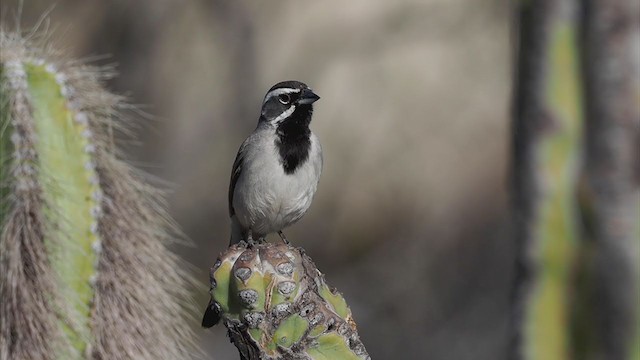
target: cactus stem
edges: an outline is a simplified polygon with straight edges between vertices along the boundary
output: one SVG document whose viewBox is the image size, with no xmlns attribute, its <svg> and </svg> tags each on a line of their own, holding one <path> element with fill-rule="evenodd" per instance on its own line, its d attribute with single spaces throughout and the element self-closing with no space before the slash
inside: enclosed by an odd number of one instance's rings
<svg viewBox="0 0 640 360">
<path fill-rule="evenodd" d="M 120 97 L 106 92 L 100 82 L 112 73 L 62 59 L 48 43 L 36 44 L 0 27 L 0 162 L 0 331 L 0 358 L 44 360 L 96 358 L 105 359 L 186 359 L 196 347 L 188 324 L 189 288 L 194 284 L 178 257 L 165 247 L 183 236 L 168 215 L 160 192 L 145 182 L 142 175 L 119 159 L 113 140 L 114 130 L 127 135 L 127 124 L 119 120 L 120 110 L 126 107 Z"/>
<path fill-rule="evenodd" d="M 69 95 L 75 92 L 66 82 L 67 76 L 58 70 L 56 66 L 38 59 L 28 59 L 23 62 L 12 60 L 6 62 L 5 71 L 10 90 L 15 96 L 13 107 L 15 115 L 12 119 L 13 131 L 11 138 L 14 144 L 14 179 L 18 197 L 23 192 L 35 191 L 41 194 L 48 231 L 45 239 L 45 246 L 51 258 L 55 274 L 61 281 L 60 294 L 68 305 L 58 310 L 70 313 L 70 321 L 63 324 L 64 332 L 78 354 L 84 353 L 91 342 L 90 316 L 96 279 L 100 241 L 98 235 L 98 220 L 101 213 L 99 183 L 92 154 L 95 147 L 85 112 L 74 110 L 81 107 Z M 73 354 L 59 354 L 69 357 Z"/>
</svg>

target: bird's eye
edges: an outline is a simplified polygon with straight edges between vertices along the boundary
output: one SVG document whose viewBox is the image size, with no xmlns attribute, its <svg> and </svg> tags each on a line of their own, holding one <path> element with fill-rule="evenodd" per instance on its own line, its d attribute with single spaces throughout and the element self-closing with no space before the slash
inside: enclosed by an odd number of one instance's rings
<svg viewBox="0 0 640 360">
<path fill-rule="evenodd" d="M 283 104 L 289 104 L 291 100 L 291 98 L 289 94 L 282 94 L 278 95 L 278 100 Z"/>
</svg>

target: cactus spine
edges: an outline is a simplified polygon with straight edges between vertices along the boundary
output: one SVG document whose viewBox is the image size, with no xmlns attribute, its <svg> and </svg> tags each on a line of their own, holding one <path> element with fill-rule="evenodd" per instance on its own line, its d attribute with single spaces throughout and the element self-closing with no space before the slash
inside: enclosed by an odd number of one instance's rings
<svg viewBox="0 0 640 360">
<path fill-rule="evenodd" d="M 51 259 L 51 265 L 60 282 L 60 296 L 71 301 L 69 310 L 70 322 L 64 329 L 77 354 L 83 354 L 90 343 L 90 308 L 94 296 L 93 285 L 96 279 L 97 253 L 101 247 L 97 234 L 100 192 L 93 156 L 94 149 L 86 113 L 75 109 L 75 105 L 63 95 L 73 91 L 65 82 L 64 75 L 56 72 L 54 67 L 38 60 L 21 63 L 15 61 L 7 64 L 7 77 L 12 85 L 9 90 L 15 93 L 25 91 L 24 95 L 19 97 L 29 102 L 21 105 L 31 109 L 35 139 L 33 150 L 38 154 L 37 163 L 30 166 L 26 164 L 17 164 L 17 168 L 37 170 L 36 181 L 41 187 L 44 206 L 43 210 L 48 226 L 44 240 L 46 249 Z M 18 132 L 14 132 L 12 136 L 19 142 Z"/>
<path fill-rule="evenodd" d="M 0 201 L 0 299 L 0 359 L 175 359 L 188 357 L 193 351 L 193 337 L 188 325 L 188 276 L 180 270 L 186 267 L 165 248 L 177 234 L 156 191 L 144 183 L 136 172 L 116 157 L 111 131 L 122 126 L 116 119 L 121 99 L 102 90 L 99 81 L 103 75 L 95 69 L 61 60 L 57 55 L 34 47 L 16 34 L 0 31 L 0 87 L 1 91 L 0 126 Z"/>
</svg>

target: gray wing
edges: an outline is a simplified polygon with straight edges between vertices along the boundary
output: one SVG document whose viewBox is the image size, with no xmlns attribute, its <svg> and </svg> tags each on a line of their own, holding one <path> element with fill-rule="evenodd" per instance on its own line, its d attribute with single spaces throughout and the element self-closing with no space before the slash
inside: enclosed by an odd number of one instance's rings
<svg viewBox="0 0 640 360">
<path fill-rule="evenodd" d="M 229 189 L 228 197 L 229 205 L 229 216 L 232 217 L 235 215 L 235 211 L 233 207 L 233 198 L 236 184 L 240 176 L 242 170 L 244 157 L 249 139 L 246 139 L 242 144 L 239 149 L 233 165 L 230 182 Z"/>
</svg>

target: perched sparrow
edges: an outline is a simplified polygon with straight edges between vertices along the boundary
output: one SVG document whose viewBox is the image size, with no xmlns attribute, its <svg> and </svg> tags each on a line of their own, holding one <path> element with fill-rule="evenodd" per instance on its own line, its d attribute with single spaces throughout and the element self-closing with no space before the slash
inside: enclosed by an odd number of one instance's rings
<svg viewBox="0 0 640 360">
<path fill-rule="evenodd" d="M 281 231 L 299 220 L 305 213 L 310 205 L 318 184 L 322 168 L 322 150 L 318 138 L 311 131 L 309 127 L 313 111 L 312 104 L 320 98 L 306 84 L 296 81 L 285 81 L 274 85 L 267 93 L 263 101 L 261 114 L 256 129 L 241 145 L 233 165 L 229 190 L 229 211 L 231 219 L 231 245 L 242 240 L 252 243 L 255 238 L 262 242 L 267 234 L 277 232 L 285 243 L 289 243 Z"/>
<path fill-rule="evenodd" d="M 256 129 L 241 145 L 233 165 L 229 190 L 229 209 L 232 231 L 230 244 L 234 244 L 243 240 L 251 244 L 254 240 L 263 241 L 267 234 L 278 232 L 284 242 L 289 243 L 281 230 L 296 222 L 302 217 L 309 207 L 317 187 L 322 168 L 322 150 L 318 139 L 309 128 L 313 110 L 312 104 L 320 98 L 303 83 L 295 81 L 287 81 L 276 84 L 268 91 L 263 101 L 261 115 Z M 203 317 L 202 326 L 208 329 L 220 321 L 220 307 L 211 299 Z"/>
</svg>

